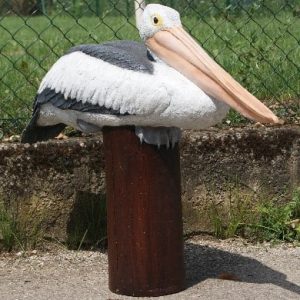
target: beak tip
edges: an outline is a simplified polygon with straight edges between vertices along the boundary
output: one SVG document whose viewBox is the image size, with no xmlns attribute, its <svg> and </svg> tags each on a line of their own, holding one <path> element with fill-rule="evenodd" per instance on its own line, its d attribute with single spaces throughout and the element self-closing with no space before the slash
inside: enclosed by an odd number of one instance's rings
<svg viewBox="0 0 300 300">
<path fill-rule="evenodd" d="M 280 125 L 284 125 L 285 121 L 281 119 L 278 119 L 278 120 L 277 124 Z"/>
<path fill-rule="evenodd" d="M 272 122 L 271 123 L 275 125 L 284 125 L 285 121 L 284 123 L 284 120 L 281 119 L 274 115 L 273 119 L 272 117 Z"/>
</svg>

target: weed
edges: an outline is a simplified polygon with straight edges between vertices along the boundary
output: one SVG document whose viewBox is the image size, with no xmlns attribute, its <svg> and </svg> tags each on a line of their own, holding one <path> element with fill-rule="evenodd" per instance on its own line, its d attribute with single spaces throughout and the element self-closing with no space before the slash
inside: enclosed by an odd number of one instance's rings
<svg viewBox="0 0 300 300">
<path fill-rule="evenodd" d="M 13 248 L 15 241 L 15 237 L 16 227 L 12 217 L 11 216 L 7 211 L 4 206 L 4 202 L 0 201 L 0 251 L 3 247 L 4 250 L 10 250 Z"/>
<path fill-rule="evenodd" d="M 9 209 L 5 206 L 4 201 L 0 200 L 0 251 L 25 251 L 40 247 L 43 240 L 43 223 L 46 218 L 45 213 L 39 199 L 34 197 L 30 199 L 30 205 L 24 201 L 21 208 L 19 202 L 11 205 Z M 92 193 L 84 192 L 78 192 L 75 201 L 73 209 L 70 215 L 70 219 L 67 228 L 68 237 L 66 243 L 69 248 L 76 250 L 96 248 L 101 248 L 106 246 L 106 207 L 105 196 L 101 195 L 100 197 Z M 57 239 L 55 243 L 60 243 Z"/>
<path fill-rule="evenodd" d="M 239 235 L 244 237 L 261 241 L 288 241 L 286 242 L 300 241 L 300 189 L 297 189 L 293 194 L 291 199 L 288 203 L 282 204 L 278 204 L 276 199 L 268 200 L 260 199 L 257 201 L 252 201 L 252 197 L 254 198 L 254 194 L 247 199 L 239 197 L 230 201 L 232 203 L 229 208 L 228 212 L 226 216 L 221 216 L 217 209 L 213 205 L 210 214 L 215 235 L 222 238 L 226 238 Z"/>
<path fill-rule="evenodd" d="M 264 203 L 257 208 L 258 217 L 258 221 L 256 225 L 254 223 L 252 226 L 256 233 L 258 237 L 262 240 L 276 240 L 287 241 L 291 242 L 295 240 L 300 241 L 300 189 L 293 193 L 292 199 L 289 203 L 281 205 L 274 205 L 274 201 Z"/>
<path fill-rule="evenodd" d="M 32 214 L 35 214 L 36 207 L 32 208 L 34 210 L 29 213 L 23 216 L 17 214 L 18 210 L 14 213 L 10 210 L 6 208 L 4 202 L 0 199 L 0 250 L 10 251 L 15 250 L 21 250 L 23 251 L 32 249 L 36 247 L 42 238 L 42 232 L 41 228 L 42 222 L 42 217 L 37 217 L 32 221 Z"/>
<path fill-rule="evenodd" d="M 222 210 L 217 209 L 214 204 L 211 206 L 210 213 L 210 217 L 214 230 L 214 235 L 221 238 L 228 238 L 233 237 L 237 235 L 242 236 L 247 236 L 247 229 L 244 225 L 253 222 L 254 218 L 252 203 L 253 203 L 253 194 L 245 194 L 245 192 L 241 192 L 236 186 L 232 191 L 230 198 L 229 204 L 227 208 L 222 207 Z M 222 216 L 220 211 L 223 211 Z M 225 210 L 228 213 L 224 213 Z"/>
</svg>

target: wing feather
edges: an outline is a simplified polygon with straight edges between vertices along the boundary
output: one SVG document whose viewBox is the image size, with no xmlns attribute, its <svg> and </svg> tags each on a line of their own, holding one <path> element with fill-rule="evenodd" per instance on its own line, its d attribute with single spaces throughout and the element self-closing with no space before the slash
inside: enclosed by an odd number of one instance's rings
<svg viewBox="0 0 300 300">
<path fill-rule="evenodd" d="M 171 98 L 166 87 L 162 82 L 155 80 L 155 64 L 149 60 L 145 47 L 141 47 L 138 43 L 120 43 L 116 52 L 117 47 L 113 47 L 110 45 L 95 45 L 91 45 L 89 49 L 82 46 L 76 47 L 66 55 L 60 58 L 52 67 L 43 79 L 39 89 L 38 94 L 42 93 L 47 89 L 53 90 L 58 94 L 63 94 L 62 98 L 61 96 L 50 102 L 54 105 L 63 109 L 74 109 L 79 107 L 77 106 L 70 107 L 63 103 L 63 97 L 67 101 L 73 100 L 89 105 L 96 105 L 102 109 L 104 108 L 111 112 L 115 112 L 119 115 L 129 114 L 134 115 L 143 115 L 158 114 L 165 110 L 170 104 Z M 149 66 L 141 63 L 142 59 L 152 66 L 153 74 L 149 71 Z M 105 62 L 100 56 L 96 57 L 96 48 L 98 53 L 105 53 Z M 133 53 L 137 53 L 137 62 L 134 61 Z M 108 48 L 115 49 L 109 53 Z M 148 68 L 147 71 L 141 69 L 143 65 L 144 69 Z M 104 47 L 104 51 L 98 51 Z M 88 54 L 84 53 L 83 50 L 90 53 Z M 130 55 L 126 52 L 131 51 Z M 124 67 L 125 60 L 127 65 Z M 137 46 L 136 50 L 133 46 Z M 108 63 L 108 56 L 110 60 Z"/>
<path fill-rule="evenodd" d="M 98 104 L 94 105 L 89 103 L 84 103 L 75 99 L 67 98 L 66 100 L 62 93 L 58 92 L 58 93 L 54 90 L 47 88 L 36 96 L 34 111 L 37 110 L 42 104 L 50 103 L 57 108 L 63 109 L 64 110 L 68 109 L 70 110 L 74 110 L 82 112 L 86 112 L 103 114 L 116 115 L 121 115 L 120 111 L 112 109 L 109 109 L 103 106 L 99 106 Z"/>
<path fill-rule="evenodd" d="M 74 47 L 70 49 L 67 53 L 68 54 L 79 51 L 88 55 L 102 60 L 119 67 L 130 70 L 152 74 L 153 72 L 153 64 L 150 62 L 155 60 L 147 49 L 144 44 L 132 41 L 115 41 L 113 42 L 107 42 L 100 45 L 95 44 L 87 45 L 79 45 Z"/>
</svg>

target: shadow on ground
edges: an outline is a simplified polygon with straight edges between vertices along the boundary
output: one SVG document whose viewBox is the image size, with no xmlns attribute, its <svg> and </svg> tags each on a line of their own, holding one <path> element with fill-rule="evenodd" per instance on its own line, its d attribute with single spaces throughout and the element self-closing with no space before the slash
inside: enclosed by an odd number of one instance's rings
<svg viewBox="0 0 300 300">
<path fill-rule="evenodd" d="M 190 242 L 185 242 L 185 249 L 187 287 L 191 287 L 206 279 L 224 277 L 221 279 L 237 279 L 242 282 L 248 283 L 265 284 L 272 284 L 300 295 L 300 286 L 288 281 L 287 277 L 284 273 L 274 270 L 255 259 L 226 251 L 209 246 L 198 245 Z M 106 249 L 106 243 L 101 244 L 100 241 L 106 240 L 106 216 L 105 195 L 97 195 L 86 192 L 78 192 L 75 201 L 70 217 L 67 228 L 68 236 L 68 246 L 72 249 L 92 249 L 100 249 Z"/>
<path fill-rule="evenodd" d="M 190 243 L 185 243 L 186 275 L 188 288 L 204 280 L 210 278 L 219 278 L 223 274 L 234 275 L 240 282 L 263 284 L 273 284 L 282 288 L 300 295 L 300 286 L 288 281 L 285 274 L 275 270 L 254 259 L 237 254 L 206 246 L 202 246 Z"/>
</svg>

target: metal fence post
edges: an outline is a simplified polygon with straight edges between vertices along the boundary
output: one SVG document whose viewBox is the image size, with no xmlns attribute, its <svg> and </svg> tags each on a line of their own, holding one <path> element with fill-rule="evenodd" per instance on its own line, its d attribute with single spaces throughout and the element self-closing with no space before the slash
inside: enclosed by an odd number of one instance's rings
<svg viewBox="0 0 300 300">
<path fill-rule="evenodd" d="M 126 0 L 126 14 L 127 18 L 129 18 L 131 13 L 130 5 L 130 1 L 128 0 Z"/>
<path fill-rule="evenodd" d="M 95 0 L 95 6 L 96 14 L 99 18 L 102 14 L 102 10 L 103 12 L 101 5 L 101 4 L 103 0 L 102 1 L 100 0 Z"/>
<path fill-rule="evenodd" d="M 146 5 L 146 1 L 144 0 L 133 0 L 135 5 L 134 5 L 136 21 L 137 28 L 139 24 L 140 24 L 143 12 L 144 9 Z"/>
<path fill-rule="evenodd" d="M 37 3 L 37 4 L 38 9 L 43 13 L 41 14 L 46 15 L 47 13 L 46 9 L 45 0 L 39 0 Z"/>
</svg>

